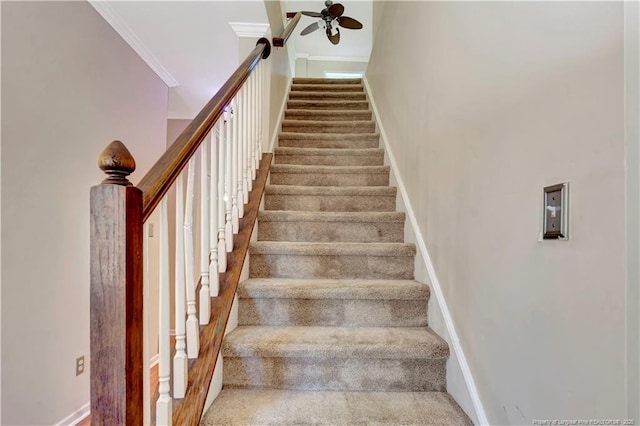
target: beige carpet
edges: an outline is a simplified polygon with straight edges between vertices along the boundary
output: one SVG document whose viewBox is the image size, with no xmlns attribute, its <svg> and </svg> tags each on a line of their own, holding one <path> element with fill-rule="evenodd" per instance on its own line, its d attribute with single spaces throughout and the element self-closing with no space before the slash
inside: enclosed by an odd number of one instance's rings
<svg viewBox="0 0 640 426">
<path fill-rule="evenodd" d="M 427 326 L 428 286 L 414 281 L 415 246 L 404 242 L 405 215 L 396 211 L 396 188 L 389 187 L 389 167 L 384 165 L 384 155 L 361 80 L 294 79 L 265 199 L 265 209 L 258 218 L 258 241 L 250 246 L 250 279 L 239 285 L 239 327 L 227 336 L 223 344 L 224 368 L 224 389 L 203 418 L 202 425 L 469 425 L 470 420 L 446 392 L 446 364 L 449 354 L 448 345 Z"/>
</svg>

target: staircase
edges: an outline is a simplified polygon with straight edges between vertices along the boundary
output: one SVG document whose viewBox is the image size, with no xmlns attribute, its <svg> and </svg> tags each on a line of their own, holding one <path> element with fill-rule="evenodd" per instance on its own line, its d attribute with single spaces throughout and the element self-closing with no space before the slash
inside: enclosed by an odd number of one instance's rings
<svg viewBox="0 0 640 426">
<path fill-rule="evenodd" d="M 383 154 L 361 80 L 294 79 L 265 196 L 265 209 L 258 218 L 258 240 L 250 248 L 250 278 L 239 285 L 239 327 L 226 336 L 222 350 L 224 358 L 224 389 L 203 418 L 203 425 L 282 425 L 305 424 L 342 425 L 468 425 L 470 420 L 446 392 L 446 363 L 449 353 L 448 344 L 427 327 L 428 286 L 414 281 L 415 245 L 404 243 L 404 214 L 395 212 L 396 188 L 389 186 L 389 167 L 383 165 Z"/>
</svg>

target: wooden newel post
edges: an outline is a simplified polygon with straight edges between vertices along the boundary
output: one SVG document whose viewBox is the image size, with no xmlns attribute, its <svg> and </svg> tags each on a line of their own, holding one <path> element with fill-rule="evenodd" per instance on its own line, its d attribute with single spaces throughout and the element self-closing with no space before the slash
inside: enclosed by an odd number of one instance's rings
<svg viewBox="0 0 640 426">
<path fill-rule="evenodd" d="M 135 159 L 120 141 L 114 141 L 100 154 L 99 166 L 108 176 L 101 184 L 91 188 L 90 205 L 91 224 L 90 259 L 90 274 L 91 278 L 90 295 L 91 382 L 91 405 L 92 423 L 100 425 L 143 425 L 143 411 L 143 250 L 142 192 L 128 181 L 127 176 L 135 170 Z"/>
</svg>

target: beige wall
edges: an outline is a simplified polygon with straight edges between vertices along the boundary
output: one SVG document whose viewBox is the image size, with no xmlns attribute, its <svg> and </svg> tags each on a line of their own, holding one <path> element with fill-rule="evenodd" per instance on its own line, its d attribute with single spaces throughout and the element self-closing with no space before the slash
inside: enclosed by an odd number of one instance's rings
<svg viewBox="0 0 640 426">
<path fill-rule="evenodd" d="M 357 61 L 318 60 L 303 58 L 297 58 L 295 72 L 296 77 L 312 77 L 325 78 L 325 72 L 355 72 L 364 73 L 367 68 L 367 62 Z"/>
<path fill-rule="evenodd" d="M 623 37 L 623 3 L 551 2 L 395 2 L 384 10 L 366 74 L 411 204 L 431 258 L 488 417 L 491 424 L 531 424 L 532 419 L 621 419 L 625 417 L 625 164 Z M 570 181 L 570 241 L 540 241 L 543 186 Z"/>
<path fill-rule="evenodd" d="M 166 130 L 167 87 L 105 22 L 89 4 L 84 2 L 2 2 L 2 107 L 2 193 L 3 247 L 2 358 L 2 424 L 47 425 L 60 421 L 89 402 L 89 371 L 75 377 L 75 357 L 89 354 L 89 188 L 103 180 L 96 163 L 99 153 L 113 138 L 124 141 L 136 159 L 138 167 L 131 180 L 136 183 L 164 149 Z"/>
<path fill-rule="evenodd" d="M 278 131 L 277 127 L 279 124 L 283 102 L 288 94 L 289 85 L 292 77 L 289 47 L 288 43 L 286 46 L 277 48 L 272 46 L 272 50 L 271 55 L 268 59 L 271 65 L 270 70 L 271 74 L 270 83 L 269 117 L 269 125 L 263 148 L 266 152 L 273 140 L 274 134 Z M 275 36 L 282 34 L 284 27 L 283 14 L 280 1 L 265 1 L 266 8 L 272 35 Z"/>
</svg>

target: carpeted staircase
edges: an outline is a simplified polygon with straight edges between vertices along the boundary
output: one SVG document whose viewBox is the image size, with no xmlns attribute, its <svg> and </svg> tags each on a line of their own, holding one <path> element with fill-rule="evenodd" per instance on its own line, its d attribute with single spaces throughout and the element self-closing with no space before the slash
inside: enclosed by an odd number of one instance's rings
<svg viewBox="0 0 640 426">
<path fill-rule="evenodd" d="M 450 352 L 447 344 L 427 327 L 428 286 L 414 281 L 415 245 L 403 243 L 405 214 L 396 212 L 396 188 L 389 186 L 389 167 L 383 165 L 384 156 L 361 80 L 294 79 L 265 196 L 265 209 L 258 218 L 258 240 L 250 248 L 250 278 L 239 285 L 239 327 L 226 337 L 223 345 L 224 367 L 224 389 L 203 418 L 204 425 L 287 425 L 310 424 L 335 425 L 466 425 L 472 423 L 446 392 L 446 361 Z"/>
</svg>

